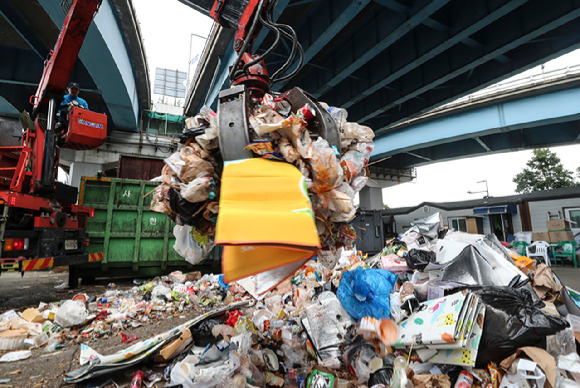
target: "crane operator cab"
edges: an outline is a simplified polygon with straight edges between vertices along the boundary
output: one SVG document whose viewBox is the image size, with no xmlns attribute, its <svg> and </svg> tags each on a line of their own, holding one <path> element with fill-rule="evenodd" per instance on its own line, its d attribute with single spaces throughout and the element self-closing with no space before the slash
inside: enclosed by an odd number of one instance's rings
<svg viewBox="0 0 580 388">
<path fill-rule="evenodd" d="M 107 134 L 107 118 L 105 114 L 93 112 L 88 109 L 88 105 L 84 99 L 78 97 L 80 89 L 79 83 L 71 82 L 67 87 L 68 93 L 64 98 L 59 107 L 56 129 L 59 145 L 63 148 L 68 148 L 80 150 L 94 149 L 102 145 L 105 141 Z"/>
</svg>

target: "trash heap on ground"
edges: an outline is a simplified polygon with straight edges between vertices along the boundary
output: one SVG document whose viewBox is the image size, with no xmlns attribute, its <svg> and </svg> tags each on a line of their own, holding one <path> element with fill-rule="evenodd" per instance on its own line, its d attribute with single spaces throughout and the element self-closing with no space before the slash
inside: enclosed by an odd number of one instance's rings
<svg viewBox="0 0 580 388">
<path fill-rule="evenodd" d="M 258 387 L 273 386 L 296 387 L 577 387 L 580 380 L 580 360 L 576 348 L 576 339 L 580 334 L 580 309 L 547 265 L 511 253 L 492 235 L 475 235 L 445 230 L 437 216 L 415 222 L 411 229 L 388 243 L 380 254 L 370 257 L 359 252 L 342 250 L 338 262 L 332 263 L 315 258 L 271 291 L 261 295 L 253 293 L 250 281 L 241 281 L 224 284 L 219 276 L 211 275 L 189 282 L 186 274 L 174 273 L 163 281 L 145 282 L 132 290 L 132 298 L 119 299 L 111 316 L 103 305 L 116 294 L 113 288 L 98 300 L 78 298 L 56 305 L 46 305 L 44 311 L 7 312 L 0 316 L 0 331 L 26 330 L 21 346 L 45 346 L 51 352 L 53 337 L 75 331 L 81 343 L 80 368 L 65 375 L 65 382 L 78 382 L 100 377 L 122 369 L 160 368 L 164 377 L 156 386 L 211 387 Z M 185 308 L 189 305 L 204 306 L 195 318 L 154 337 L 133 342 L 125 349 L 107 356 L 97 353 L 82 339 L 114 328 L 130 335 L 129 327 L 147 320 L 157 311 L 162 317 Z M 151 308 L 144 307 L 154 300 L 162 301 Z"/>
</svg>

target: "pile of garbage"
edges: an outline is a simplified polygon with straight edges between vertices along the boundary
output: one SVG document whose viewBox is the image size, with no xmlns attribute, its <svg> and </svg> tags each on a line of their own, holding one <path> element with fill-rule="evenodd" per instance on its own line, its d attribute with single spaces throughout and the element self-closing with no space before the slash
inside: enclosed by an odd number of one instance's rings
<svg viewBox="0 0 580 388">
<path fill-rule="evenodd" d="M 158 368 L 161 372 L 153 375 L 158 386 L 209 387 L 449 387 L 578 387 L 580 382 L 580 361 L 575 342 L 580 335 L 580 309 L 547 265 L 510 252 L 492 235 L 475 235 L 446 230 L 437 216 L 417 221 L 411 229 L 388 243 L 380 254 L 370 257 L 354 250 L 342 250 L 335 265 L 315 258 L 264 296 L 252 293 L 251 278 L 225 285 L 219 275 L 208 275 L 196 281 L 187 280 L 187 274 L 175 273 L 162 284 L 159 279 L 134 287 L 132 301 L 120 298 L 112 313 L 116 321 L 103 320 L 103 299 L 66 301 L 57 310 L 50 304 L 41 312 L 4 313 L 0 318 L 0 330 L 27 330 L 26 346 L 38 346 L 53 339 L 54 327 L 86 327 L 77 331 L 80 337 L 101 331 L 99 325 L 119 325 L 124 328 L 148 319 L 157 311 L 162 315 L 180 311 L 190 305 L 205 306 L 195 318 L 154 337 L 134 342 L 127 348 L 109 355 L 102 355 L 92 349 L 87 342 L 81 345 L 80 368 L 65 375 L 65 382 L 80 382 L 130 368 Z M 162 301 L 151 309 L 145 307 L 152 300 Z M 151 383 L 146 374 L 139 372 L 143 383 Z M 107 290 L 110 298 L 115 290 Z"/>
<path fill-rule="evenodd" d="M 243 298 L 246 293 L 242 288 L 230 287 L 226 291 L 218 276 L 210 275 L 203 275 L 199 272 L 184 274 L 179 271 L 175 271 L 167 276 L 159 277 L 149 281 L 134 280 L 135 286 L 129 289 L 118 289 L 115 283 L 108 284 L 105 292 L 100 295 L 77 294 L 70 299 L 48 303 L 41 302 L 37 308 L 28 308 L 19 313 L 13 310 L 0 313 L 0 352 L 11 351 L 0 357 L 0 362 L 15 361 L 31 357 L 30 349 L 41 348 L 48 354 L 75 344 L 90 344 L 100 340 L 118 336 L 123 343 L 130 343 L 139 339 L 130 333 L 134 328 L 171 318 L 184 317 L 188 313 L 202 312 L 214 306 Z"/>
<path fill-rule="evenodd" d="M 367 183 L 367 167 L 373 147 L 374 132 L 368 127 L 347 121 L 347 110 L 312 101 L 301 106 L 292 106 L 287 96 L 266 94 L 260 100 L 251 99 L 247 119 L 249 123 L 249 141 L 244 148 L 254 156 L 292 164 L 301 172 L 305 179 L 316 222 L 316 226 L 323 252 L 320 256 L 336 261 L 341 247 L 350 247 L 356 241 L 356 231 L 347 223 L 355 217 L 356 208 L 352 199 Z M 202 260 L 213 247 L 219 210 L 220 184 L 224 163 L 218 138 L 218 118 L 216 113 L 205 105 L 199 114 L 186 120 L 186 127 L 181 138 L 182 148 L 165 160 L 161 184 L 154 191 L 151 203 L 151 209 L 168 215 L 176 224 L 173 232 L 176 238 L 175 250 L 189 262 L 195 264 Z M 337 132 L 325 139 L 319 132 Z M 321 122 L 326 118 L 331 122 L 323 129 Z"/>
</svg>

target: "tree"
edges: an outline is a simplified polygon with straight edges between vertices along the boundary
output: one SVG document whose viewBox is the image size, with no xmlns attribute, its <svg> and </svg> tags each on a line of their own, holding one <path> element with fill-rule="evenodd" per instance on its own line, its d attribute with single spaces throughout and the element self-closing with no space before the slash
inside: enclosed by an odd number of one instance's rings
<svg viewBox="0 0 580 388">
<path fill-rule="evenodd" d="M 513 182 L 517 184 L 516 192 L 521 193 L 528 193 L 536 191 L 576 186 L 572 172 L 568 170 L 564 169 L 560 159 L 557 155 L 546 148 L 541 148 L 533 151 L 534 155 L 527 163 L 525 168 L 513 178 Z"/>
</svg>

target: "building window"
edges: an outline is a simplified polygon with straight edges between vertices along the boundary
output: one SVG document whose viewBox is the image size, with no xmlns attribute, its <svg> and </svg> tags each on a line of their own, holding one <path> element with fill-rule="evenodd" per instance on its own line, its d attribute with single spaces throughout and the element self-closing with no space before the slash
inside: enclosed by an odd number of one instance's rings
<svg viewBox="0 0 580 388">
<path fill-rule="evenodd" d="M 467 229 L 466 218 L 462 217 L 463 218 L 450 218 L 449 220 L 449 224 L 454 230 L 463 232 L 467 232 Z"/>
<path fill-rule="evenodd" d="M 565 209 L 565 218 L 566 218 L 576 223 L 571 226 L 573 229 L 580 228 L 580 208 L 567 208 L 569 209 Z"/>
</svg>

